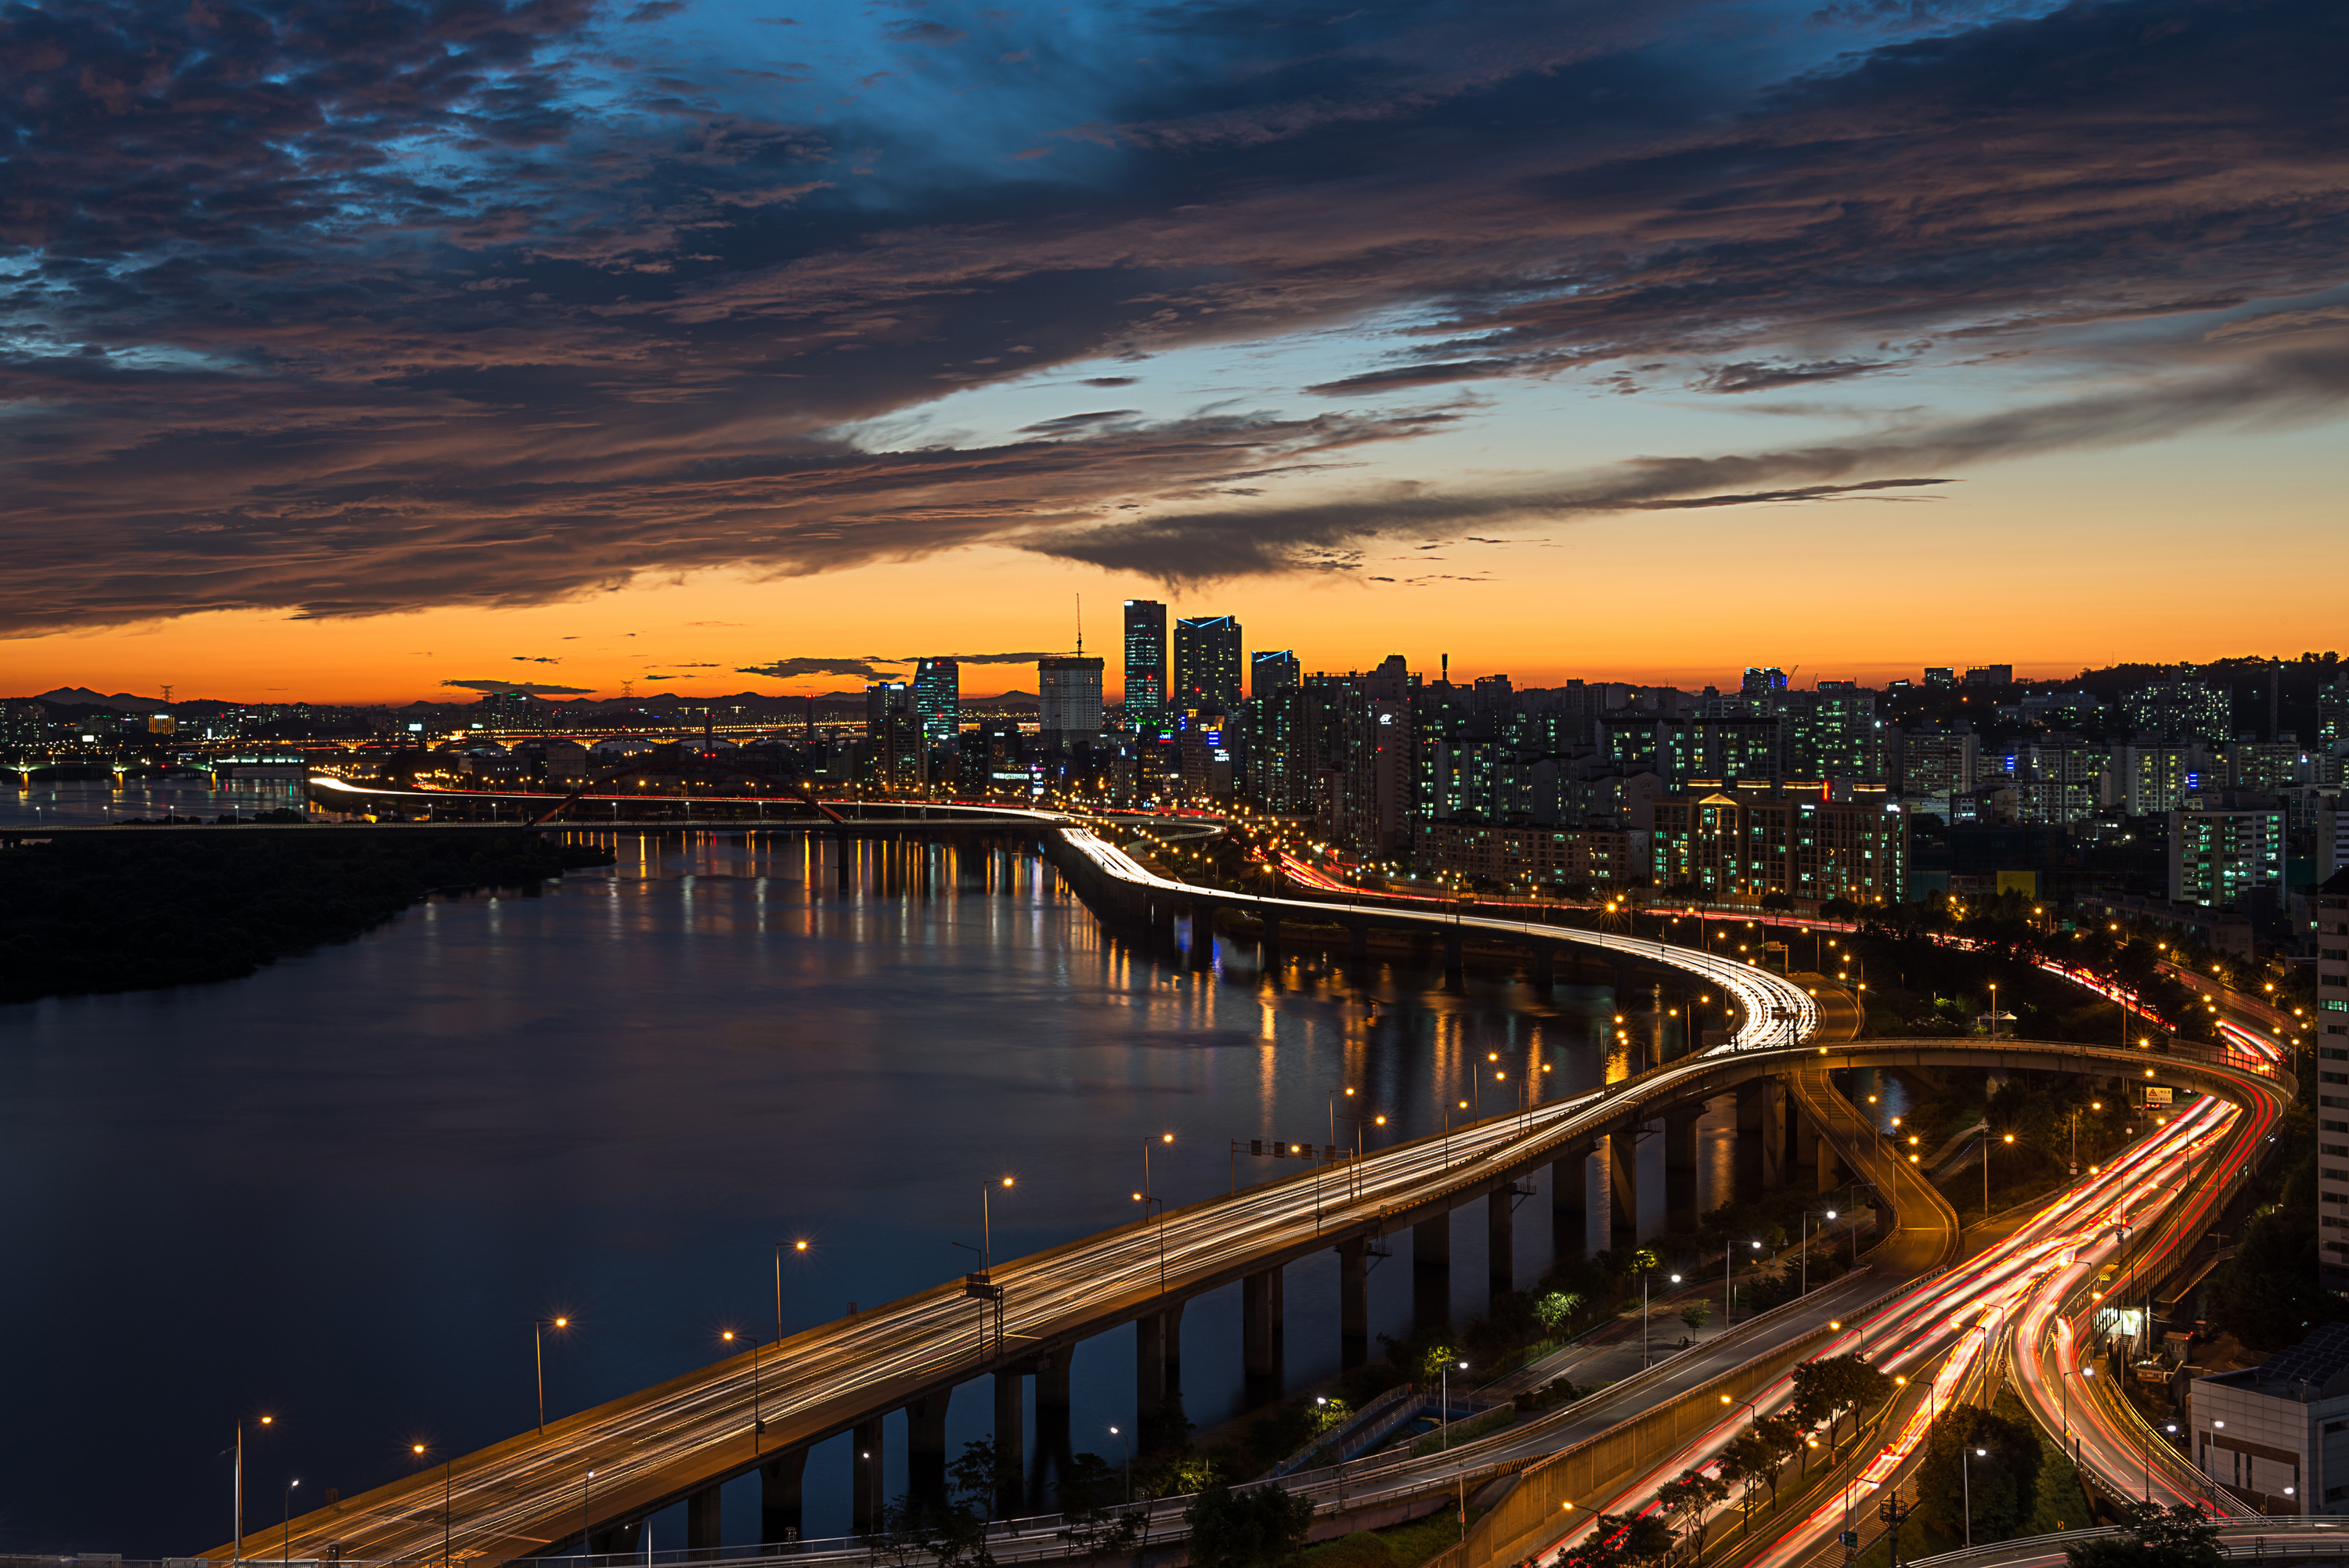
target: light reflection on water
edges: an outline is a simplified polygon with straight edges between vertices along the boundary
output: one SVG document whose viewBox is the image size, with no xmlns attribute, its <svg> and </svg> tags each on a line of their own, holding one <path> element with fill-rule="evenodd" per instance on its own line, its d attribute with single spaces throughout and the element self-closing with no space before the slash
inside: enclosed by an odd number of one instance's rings
<svg viewBox="0 0 2349 1568">
<path fill-rule="evenodd" d="M 1392 965 L 1356 991 L 1335 962 L 1302 953 L 1282 976 L 1260 974 L 1252 944 L 1219 944 L 1208 970 L 1106 933 L 1033 854 L 976 846 L 863 843 L 844 898 L 826 843 L 620 838 L 621 864 L 536 894 L 436 900 L 367 937 L 226 985 L 0 1009 L 0 1246 L 16 1284 L 0 1295 L 13 1418 L 0 1441 L 0 1547 L 178 1554 L 226 1539 L 231 1423 L 267 1410 L 280 1420 L 250 1459 L 249 1498 L 274 1500 L 285 1477 L 349 1494 L 394 1475 L 409 1441 L 472 1449 L 533 1419 L 531 1320 L 562 1313 L 578 1326 L 546 1347 L 549 1411 L 570 1412 L 713 1358 L 721 1329 L 773 1333 L 771 1243 L 804 1233 L 814 1246 L 785 1280 L 790 1329 L 958 1274 L 986 1181 L 1018 1175 L 991 1216 L 1000 1258 L 1127 1220 L 1144 1140 L 1174 1132 L 1152 1181 L 1175 1205 L 1297 1168 L 1230 1152 L 1230 1139 L 1331 1140 L 1329 1093 L 1347 1086 L 1399 1136 L 1436 1130 L 1446 1098 L 1494 1100 L 1545 1059 L 1556 1091 L 1620 1074 L 1609 990 L 1474 976 L 1456 996 Z M 1232 1414 L 1241 1397 L 1237 1288 L 1196 1300 L 1184 1316 L 1185 1403 L 1203 1429 Z M 1075 1361 L 1075 1446 L 1101 1449 L 1133 1415 L 1132 1334 L 1088 1341 Z M 1335 1262 L 1299 1264 L 1287 1281 L 1286 1372 L 1292 1387 L 1336 1370 Z M 821 1446 L 807 1469 L 808 1533 L 846 1531 L 846 1439 Z M 1454 1314 L 1483 1305 L 1485 1226 L 1472 1208 L 1455 1234 Z M 1550 1258 L 1547 1175 L 1515 1228 L 1521 1284 Z M 1374 1330 L 1407 1325 L 1411 1271 L 1402 1258 L 1371 1274 Z M 986 1434 L 990 1403 L 983 1384 L 957 1394 L 949 1442 Z M 1641 1146 L 1643 1230 L 1661 1220 L 1661 1139 Z M 757 1538 L 756 1482 L 727 1497 L 729 1542 Z M 1511 1072 L 1506 1090 L 1469 1081 L 1494 1051 Z M 902 1420 L 891 1419 L 890 1488 L 903 1485 Z M 136 1469 L 94 1461 L 136 1440 Z M 683 1544 L 674 1520 L 657 1522 L 657 1545 Z"/>
</svg>

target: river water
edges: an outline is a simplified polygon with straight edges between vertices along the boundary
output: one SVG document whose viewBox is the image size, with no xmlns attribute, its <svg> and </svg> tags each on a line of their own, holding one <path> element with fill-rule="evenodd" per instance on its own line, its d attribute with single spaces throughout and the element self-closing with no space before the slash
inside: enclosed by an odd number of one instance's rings
<svg viewBox="0 0 2349 1568">
<path fill-rule="evenodd" d="M 981 1239 L 980 1188 L 1013 1174 L 992 1205 L 995 1255 L 1008 1257 L 1131 1219 L 1148 1142 L 1154 1190 L 1175 1205 L 1297 1169 L 1228 1152 L 1231 1139 L 1330 1140 L 1330 1095 L 1349 1086 L 1401 1136 L 1429 1130 L 1474 1078 L 1540 1065 L 1559 1090 L 1618 1075 L 1609 992 L 1474 976 L 1458 995 L 1404 967 L 1381 966 L 1361 989 L 1311 956 L 1268 975 L 1250 944 L 1219 944 L 1206 971 L 1112 935 L 1021 846 L 865 846 L 846 896 L 821 842 L 618 838 L 622 863 L 531 893 L 440 898 L 362 937 L 222 985 L 0 1008 L 0 1327 L 8 1418 L 0 1429 L 0 1550 L 186 1553 L 228 1538 L 233 1423 L 266 1413 L 277 1419 L 248 1446 L 247 1534 L 264 1536 L 295 1476 L 304 1507 L 398 1475 L 409 1444 L 468 1451 L 535 1421 L 533 1321 L 564 1315 L 574 1326 L 544 1340 L 547 1413 L 570 1413 L 716 1357 L 722 1330 L 773 1334 L 772 1243 L 807 1236 L 811 1251 L 786 1263 L 786 1327 L 794 1330 L 956 1275 Z M 1237 1288 L 1195 1300 L 1184 1317 L 1184 1398 L 1203 1429 L 1236 1413 L 1241 1396 Z M 1111 1424 L 1133 1428 L 1133 1333 L 1088 1341 L 1074 1362 L 1074 1446 L 1116 1456 Z M 1329 1256 L 1292 1267 L 1287 1285 L 1286 1375 L 1293 1388 L 1337 1370 L 1336 1267 Z M 846 1438 L 817 1449 L 807 1468 L 807 1533 L 847 1531 Z M 1482 1209 L 1461 1211 L 1454 1269 L 1457 1315 L 1483 1305 Z M 1373 1332 L 1408 1324 L 1408 1258 L 1372 1272 Z M 1549 1261 L 1546 1191 L 1516 1227 L 1521 1283 Z M 991 1408 L 984 1382 L 957 1394 L 949 1444 L 987 1435 Z M 757 1538 L 755 1478 L 727 1495 L 728 1542 Z M 903 1418 L 888 1421 L 890 1491 L 903 1486 Z M 656 1546 L 683 1545 L 681 1509 L 653 1523 Z M 1642 1180 L 1643 1209 L 1661 1206 L 1661 1167 Z"/>
</svg>

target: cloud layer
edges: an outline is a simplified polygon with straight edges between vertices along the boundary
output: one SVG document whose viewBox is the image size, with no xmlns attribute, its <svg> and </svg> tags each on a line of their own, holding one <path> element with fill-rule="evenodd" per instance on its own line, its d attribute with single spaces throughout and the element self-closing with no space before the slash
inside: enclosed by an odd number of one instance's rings
<svg viewBox="0 0 2349 1568">
<path fill-rule="evenodd" d="M 1368 542 L 1472 523 L 1551 521 L 1618 511 L 1907 496 L 1999 456 L 2145 438 L 2227 419 L 2338 415 L 2349 249 L 2349 18 L 2316 0 L 2135 0 L 2070 5 L 1825 6 L 1790 36 L 1737 5 L 1397 6 L 1330 15 L 1295 5 L 1079 13 L 1075 23 L 940 4 L 814 48 L 802 23 L 719 35 L 673 5 L 599 13 L 587 0 L 56 0 L 0 9 L 0 428 L 9 469 L 0 626 L 19 633 L 236 607 L 319 616 L 543 602 L 659 572 L 731 564 L 796 575 L 991 543 L 1176 579 L 1352 567 Z M 1878 415 L 1829 445 L 1625 460 L 1463 493 L 1361 480 L 1355 465 L 1458 425 L 1519 383 L 1578 378 L 1634 396 L 1857 395 L 1929 369 L 1989 376 L 2046 376 L 2027 408 L 1994 418 Z M 1278 407 L 1147 418 L 1123 405 L 1165 349 L 1310 333 L 1355 361 Z M 1006 442 L 895 449 L 855 433 L 954 391 L 1108 357 L 1129 362 Z"/>
</svg>

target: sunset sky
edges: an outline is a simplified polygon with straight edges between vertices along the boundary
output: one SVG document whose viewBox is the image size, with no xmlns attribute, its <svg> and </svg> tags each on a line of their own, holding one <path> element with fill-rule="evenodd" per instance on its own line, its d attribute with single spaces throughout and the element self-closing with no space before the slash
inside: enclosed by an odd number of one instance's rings
<svg viewBox="0 0 2349 1568">
<path fill-rule="evenodd" d="M 1296 648 L 1309 671 L 1451 655 L 1454 674 L 1729 683 L 1749 663 L 1877 682 L 1933 664 L 2009 662 L 2030 673 L 2348 645 L 2349 19 L 2336 0 L 1883 0 L 980 5 L 776 0 L 60 0 L 0 8 L 1 688 L 399 702 L 502 679 L 597 695 L 838 690 L 915 655 L 962 655 L 967 692 L 1033 687 L 1032 656 L 1085 641 L 1115 668 L 1120 601 L 1241 616 L 1250 648 Z"/>
</svg>

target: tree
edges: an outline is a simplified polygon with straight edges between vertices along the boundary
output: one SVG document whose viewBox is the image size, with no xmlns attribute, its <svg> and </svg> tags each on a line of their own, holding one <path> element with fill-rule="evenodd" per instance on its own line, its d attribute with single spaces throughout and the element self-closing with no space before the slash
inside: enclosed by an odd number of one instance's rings
<svg viewBox="0 0 2349 1568">
<path fill-rule="evenodd" d="M 1535 1311 L 1545 1330 L 1555 1332 L 1584 1305 L 1584 1298 L 1573 1292 L 1553 1291 L 1538 1298 L 1535 1305 Z"/>
<path fill-rule="evenodd" d="M 1749 1520 L 1754 1487 L 1768 1477 L 1775 1483 L 1775 1458 L 1764 1444 L 1749 1430 L 1733 1439 L 1720 1456 L 1717 1468 L 1723 1479 L 1742 1485 L 1741 1511 Z"/>
<path fill-rule="evenodd" d="M 1677 1537 L 1661 1520 L 1645 1513 L 1617 1515 L 1597 1514 L 1590 1534 L 1562 1551 L 1555 1562 L 1557 1568 L 1615 1568 L 1652 1560 L 1667 1553 Z"/>
<path fill-rule="evenodd" d="M 1710 1311 L 1708 1301 L 1692 1302 L 1682 1309 L 1679 1315 L 1682 1322 L 1692 1330 L 1702 1329 L 1709 1320 Z"/>
<path fill-rule="evenodd" d="M 1055 1534 L 1091 1562 L 1103 1555 L 1114 1557 L 1128 1555 L 1140 1538 L 1144 1519 L 1141 1511 L 1119 1511 L 1124 1487 L 1117 1470 L 1096 1453 L 1077 1453 L 1069 1463 L 1057 1491 L 1065 1526 Z"/>
<path fill-rule="evenodd" d="M 1929 1437 L 1918 1482 L 1917 1509 L 1920 1517 L 1947 1536 L 1963 1535 L 1970 1494 L 1972 1541 L 1982 1544 L 2013 1538 L 2029 1519 L 2034 1503 L 2043 1452 L 2030 1426 L 1971 1406 L 1956 1406 L 1945 1411 Z"/>
<path fill-rule="evenodd" d="M 948 1466 L 950 1490 L 957 1501 L 973 1509 L 983 1522 L 991 1518 L 997 1498 L 1019 1478 L 1017 1459 L 1002 1453 L 992 1437 L 966 1443 L 962 1455 Z"/>
<path fill-rule="evenodd" d="M 1238 1495 L 1219 1480 L 1202 1491 L 1184 1514 L 1191 1534 L 1189 1556 L 1194 1568 L 1286 1568 L 1302 1551 L 1310 1530 L 1315 1507 L 1310 1497 L 1293 1496 L 1277 1484 L 1268 1483 Z"/>
<path fill-rule="evenodd" d="M 1730 1488 L 1722 1480 L 1693 1467 L 1661 1488 L 1655 1501 L 1667 1515 L 1682 1521 L 1682 1533 L 1693 1542 L 1694 1553 L 1692 1568 L 1701 1568 L 1705 1530 L 1704 1511 L 1730 1496 Z"/>
<path fill-rule="evenodd" d="M 1798 1406 L 1806 1411 L 1822 1415 L 1828 1423 L 1830 1454 L 1836 1442 L 1836 1429 L 1843 1413 L 1863 1409 L 1886 1398 L 1895 1387 L 1891 1377 L 1868 1365 L 1857 1351 L 1843 1356 L 1798 1364 L 1791 1374 Z"/>
<path fill-rule="evenodd" d="M 1764 1474 L 1775 1506 L 1775 1480 L 1785 1460 L 1798 1452 L 1804 1446 L 1804 1435 L 1793 1421 L 1783 1416 L 1772 1416 L 1754 1422 L 1750 1433 L 1767 1453 Z"/>
<path fill-rule="evenodd" d="M 2070 1568 L 2219 1568 L 2228 1560 L 2217 1539 L 2217 1525 L 2189 1504 L 2175 1504 L 2166 1509 L 2140 1503 L 2129 1505 L 2123 1534 L 2085 1542 L 2067 1548 L 2066 1556 Z"/>
</svg>

